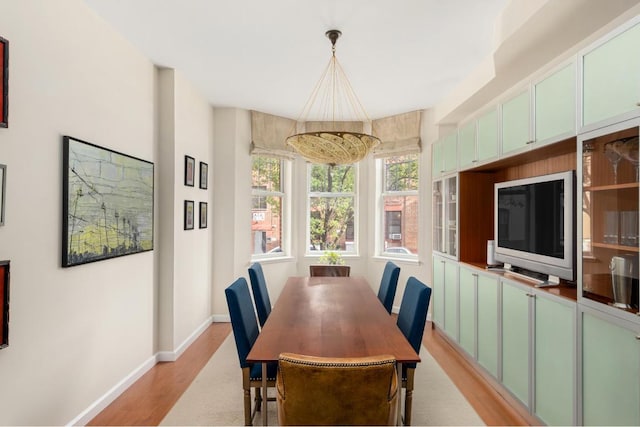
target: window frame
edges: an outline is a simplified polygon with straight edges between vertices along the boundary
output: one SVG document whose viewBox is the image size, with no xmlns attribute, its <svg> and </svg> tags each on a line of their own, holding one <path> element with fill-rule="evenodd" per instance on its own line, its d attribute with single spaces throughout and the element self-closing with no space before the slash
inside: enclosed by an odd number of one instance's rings
<svg viewBox="0 0 640 427">
<path fill-rule="evenodd" d="M 418 204 L 418 227 L 416 234 L 417 247 L 420 247 L 420 213 L 421 206 L 420 191 L 421 165 L 419 153 L 404 154 L 407 155 L 415 155 L 415 160 L 417 164 L 417 188 L 414 190 L 406 190 L 398 191 L 396 190 L 386 191 L 386 176 L 385 172 L 386 160 L 393 157 L 402 157 L 398 155 L 392 155 L 381 157 L 376 159 L 376 210 L 375 253 L 377 257 L 388 259 L 397 259 L 414 261 L 418 261 L 419 257 L 419 251 L 416 253 L 406 254 L 386 252 L 385 243 L 387 236 L 387 227 L 385 221 L 386 217 L 385 204 L 384 202 L 386 197 L 403 197 L 410 196 L 415 197 Z M 405 233 L 405 224 L 401 224 L 402 229 L 401 233 Z M 403 211 L 403 223 L 405 215 Z"/>
<path fill-rule="evenodd" d="M 332 198 L 349 197 L 353 198 L 353 208 L 354 212 L 353 225 L 353 251 L 346 251 L 341 250 L 337 251 L 343 258 L 348 257 L 355 257 L 359 256 L 359 189 L 360 169 L 357 163 L 352 164 L 354 176 L 354 187 L 353 192 L 311 192 L 311 171 L 314 166 L 329 166 L 320 164 L 306 163 L 306 194 L 305 221 L 306 225 L 305 230 L 305 256 L 315 257 L 323 254 L 324 250 L 319 249 L 315 250 L 311 250 L 311 242 L 310 238 L 311 230 L 311 199 L 316 198 L 328 197 Z"/>
<path fill-rule="evenodd" d="M 256 209 L 253 204 L 253 198 L 257 196 L 265 198 L 270 197 L 280 197 L 281 203 L 281 227 L 280 252 L 251 253 L 251 261 L 257 261 L 276 260 L 291 256 L 290 237 L 291 233 L 290 208 L 289 200 L 291 191 L 291 160 L 274 155 L 262 154 L 253 154 L 251 157 L 251 174 L 253 171 L 253 164 L 254 158 L 259 157 L 278 160 L 280 163 L 280 191 L 273 191 L 254 188 L 252 178 L 251 181 L 251 215 Z M 250 236 L 253 237 L 253 232 Z"/>
</svg>

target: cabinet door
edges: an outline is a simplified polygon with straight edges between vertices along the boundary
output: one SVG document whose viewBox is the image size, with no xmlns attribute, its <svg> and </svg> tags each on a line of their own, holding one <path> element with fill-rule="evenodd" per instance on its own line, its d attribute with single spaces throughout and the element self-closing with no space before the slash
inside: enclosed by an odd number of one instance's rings
<svg viewBox="0 0 640 427">
<path fill-rule="evenodd" d="M 640 331 L 628 329 L 606 320 L 602 317 L 585 312 L 582 316 L 582 378 L 583 396 L 582 400 L 583 418 L 583 425 L 640 425 L 640 338 Z"/>
<path fill-rule="evenodd" d="M 444 207 L 443 203 L 444 199 L 444 187 L 443 189 L 444 182 L 441 180 L 433 182 L 432 204 L 433 214 L 432 220 L 433 222 L 433 250 L 439 252 L 444 252 Z"/>
<path fill-rule="evenodd" d="M 530 320 L 529 301 L 528 292 L 510 282 L 502 281 L 502 382 L 512 393 L 526 405 L 529 406 L 530 338 L 529 330 Z"/>
<path fill-rule="evenodd" d="M 503 104 L 502 109 L 502 153 L 506 153 L 523 148 L 530 142 L 530 100 L 529 91 L 525 91 Z"/>
<path fill-rule="evenodd" d="M 535 393 L 535 406 L 534 413 L 548 425 L 575 425 L 574 414 L 575 379 L 576 343 L 576 304 L 564 304 L 537 294 L 535 301 L 535 375 L 534 379 Z"/>
<path fill-rule="evenodd" d="M 498 156 L 498 117 L 497 108 L 486 113 L 478 119 L 477 126 L 477 159 L 481 162 L 488 159 L 493 158 Z"/>
<path fill-rule="evenodd" d="M 445 225 L 445 252 L 450 255 L 457 257 L 458 239 L 458 221 L 457 198 L 457 176 L 453 176 L 445 179 L 445 198 L 444 202 L 445 210 L 444 214 L 446 222 Z"/>
<path fill-rule="evenodd" d="M 444 266 L 445 271 L 444 290 L 445 297 L 444 320 L 445 330 L 450 337 L 457 341 L 458 341 L 458 293 L 457 262 L 445 261 Z"/>
<path fill-rule="evenodd" d="M 472 166 L 477 161 L 476 150 L 476 124 L 474 120 L 459 129 L 458 136 L 459 165 L 460 169 Z"/>
<path fill-rule="evenodd" d="M 459 305 L 459 342 L 462 348 L 471 356 L 475 357 L 476 303 L 476 282 L 478 274 L 467 268 L 461 267 L 459 271 L 459 290 L 460 294 Z"/>
<path fill-rule="evenodd" d="M 479 274 L 477 285 L 477 321 L 478 325 L 477 338 L 477 362 L 495 377 L 498 378 L 498 333 L 499 329 L 498 316 L 498 279 Z"/>
<path fill-rule="evenodd" d="M 636 24 L 583 55 L 582 59 L 583 73 L 583 101 L 582 122 L 585 126 L 623 114 L 639 110 L 640 94 L 640 55 L 638 55 L 638 46 L 640 46 L 640 24 Z"/>
<path fill-rule="evenodd" d="M 433 313 L 433 320 L 441 329 L 444 325 L 445 301 L 444 285 L 445 281 L 445 268 L 444 259 L 437 257 L 433 257 L 433 277 L 432 281 L 433 285 L 433 293 L 432 297 L 433 301 L 432 311 Z"/>
<path fill-rule="evenodd" d="M 571 135 L 575 133 L 576 89 L 576 82 L 575 63 L 572 62 L 538 83 L 534 86 L 535 98 L 535 142 L 552 142 Z"/>
<path fill-rule="evenodd" d="M 432 143 L 432 176 L 435 177 L 440 176 L 444 172 L 443 165 L 442 141 L 439 140 Z"/>
<path fill-rule="evenodd" d="M 445 173 L 455 171 L 457 166 L 457 132 L 453 132 L 442 140 L 442 150 L 443 170 Z"/>
</svg>

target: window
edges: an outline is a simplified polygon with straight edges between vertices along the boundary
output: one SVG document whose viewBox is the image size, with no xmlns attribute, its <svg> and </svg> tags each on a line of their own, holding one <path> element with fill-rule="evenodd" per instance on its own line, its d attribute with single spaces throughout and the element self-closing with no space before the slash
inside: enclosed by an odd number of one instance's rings
<svg viewBox="0 0 640 427">
<path fill-rule="evenodd" d="M 252 200 L 251 239 L 252 255 L 259 255 L 263 254 L 273 256 L 282 255 L 284 251 L 283 238 L 283 202 L 285 198 L 283 187 L 283 177 L 284 161 L 278 158 L 261 156 L 252 156 Z"/>
<path fill-rule="evenodd" d="M 418 252 L 418 226 L 419 222 L 418 209 L 418 154 L 389 157 L 379 160 L 379 169 L 382 181 L 381 201 L 380 205 L 382 210 L 380 217 L 382 221 L 382 229 L 380 235 L 382 253 L 397 256 L 416 256 Z"/>
<path fill-rule="evenodd" d="M 357 171 L 355 165 L 331 165 L 309 164 L 308 169 L 308 241 L 309 251 L 320 251 L 329 250 L 351 252 L 356 252 L 356 175 Z"/>
</svg>

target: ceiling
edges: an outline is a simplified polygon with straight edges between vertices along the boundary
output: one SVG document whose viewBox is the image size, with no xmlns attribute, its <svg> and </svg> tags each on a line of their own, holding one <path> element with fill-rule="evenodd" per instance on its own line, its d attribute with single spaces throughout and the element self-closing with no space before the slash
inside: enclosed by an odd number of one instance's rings
<svg viewBox="0 0 640 427">
<path fill-rule="evenodd" d="M 110 24 L 156 65 L 175 69 L 198 89 L 213 106 L 251 109 L 295 119 L 300 117 L 303 107 L 331 57 L 331 45 L 324 32 L 338 28 L 343 33 L 336 46 L 336 55 L 360 101 L 370 118 L 374 119 L 433 106 L 449 93 L 483 61 L 493 53 L 494 24 L 508 0 L 132 0 L 84 0 L 86 4 Z"/>
</svg>

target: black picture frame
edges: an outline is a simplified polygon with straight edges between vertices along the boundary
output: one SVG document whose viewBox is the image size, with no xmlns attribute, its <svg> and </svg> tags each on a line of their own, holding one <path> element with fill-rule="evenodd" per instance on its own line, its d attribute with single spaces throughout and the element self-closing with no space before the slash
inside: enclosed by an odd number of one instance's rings
<svg viewBox="0 0 640 427">
<path fill-rule="evenodd" d="M 192 156 L 185 155 L 185 166 L 184 185 L 187 186 L 194 187 L 195 175 L 195 160 Z"/>
<path fill-rule="evenodd" d="M 63 184 L 62 267 L 68 267 L 153 250 L 154 210 L 154 163 L 131 156 L 69 136 L 63 136 Z"/>
<path fill-rule="evenodd" d="M 205 191 L 208 187 L 208 164 L 204 162 L 199 163 L 200 167 L 199 172 L 200 172 L 199 187 L 201 189 L 205 189 Z"/>
<path fill-rule="evenodd" d="M 0 336 L 0 349 L 7 347 L 9 344 L 9 318 L 10 320 L 9 312 L 10 290 L 9 282 L 10 280 L 10 261 L 6 260 L 0 260 Z"/>
<path fill-rule="evenodd" d="M 8 128 L 8 93 L 9 87 L 8 83 L 9 73 L 9 41 L 1 37 L 0 38 L 0 128 Z"/>
<path fill-rule="evenodd" d="M 200 202 L 199 205 L 199 227 L 200 229 L 207 228 L 208 210 L 208 203 L 206 202 Z"/>
<path fill-rule="evenodd" d="M 184 200 L 184 230 L 194 230 L 194 200 Z"/>
</svg>

